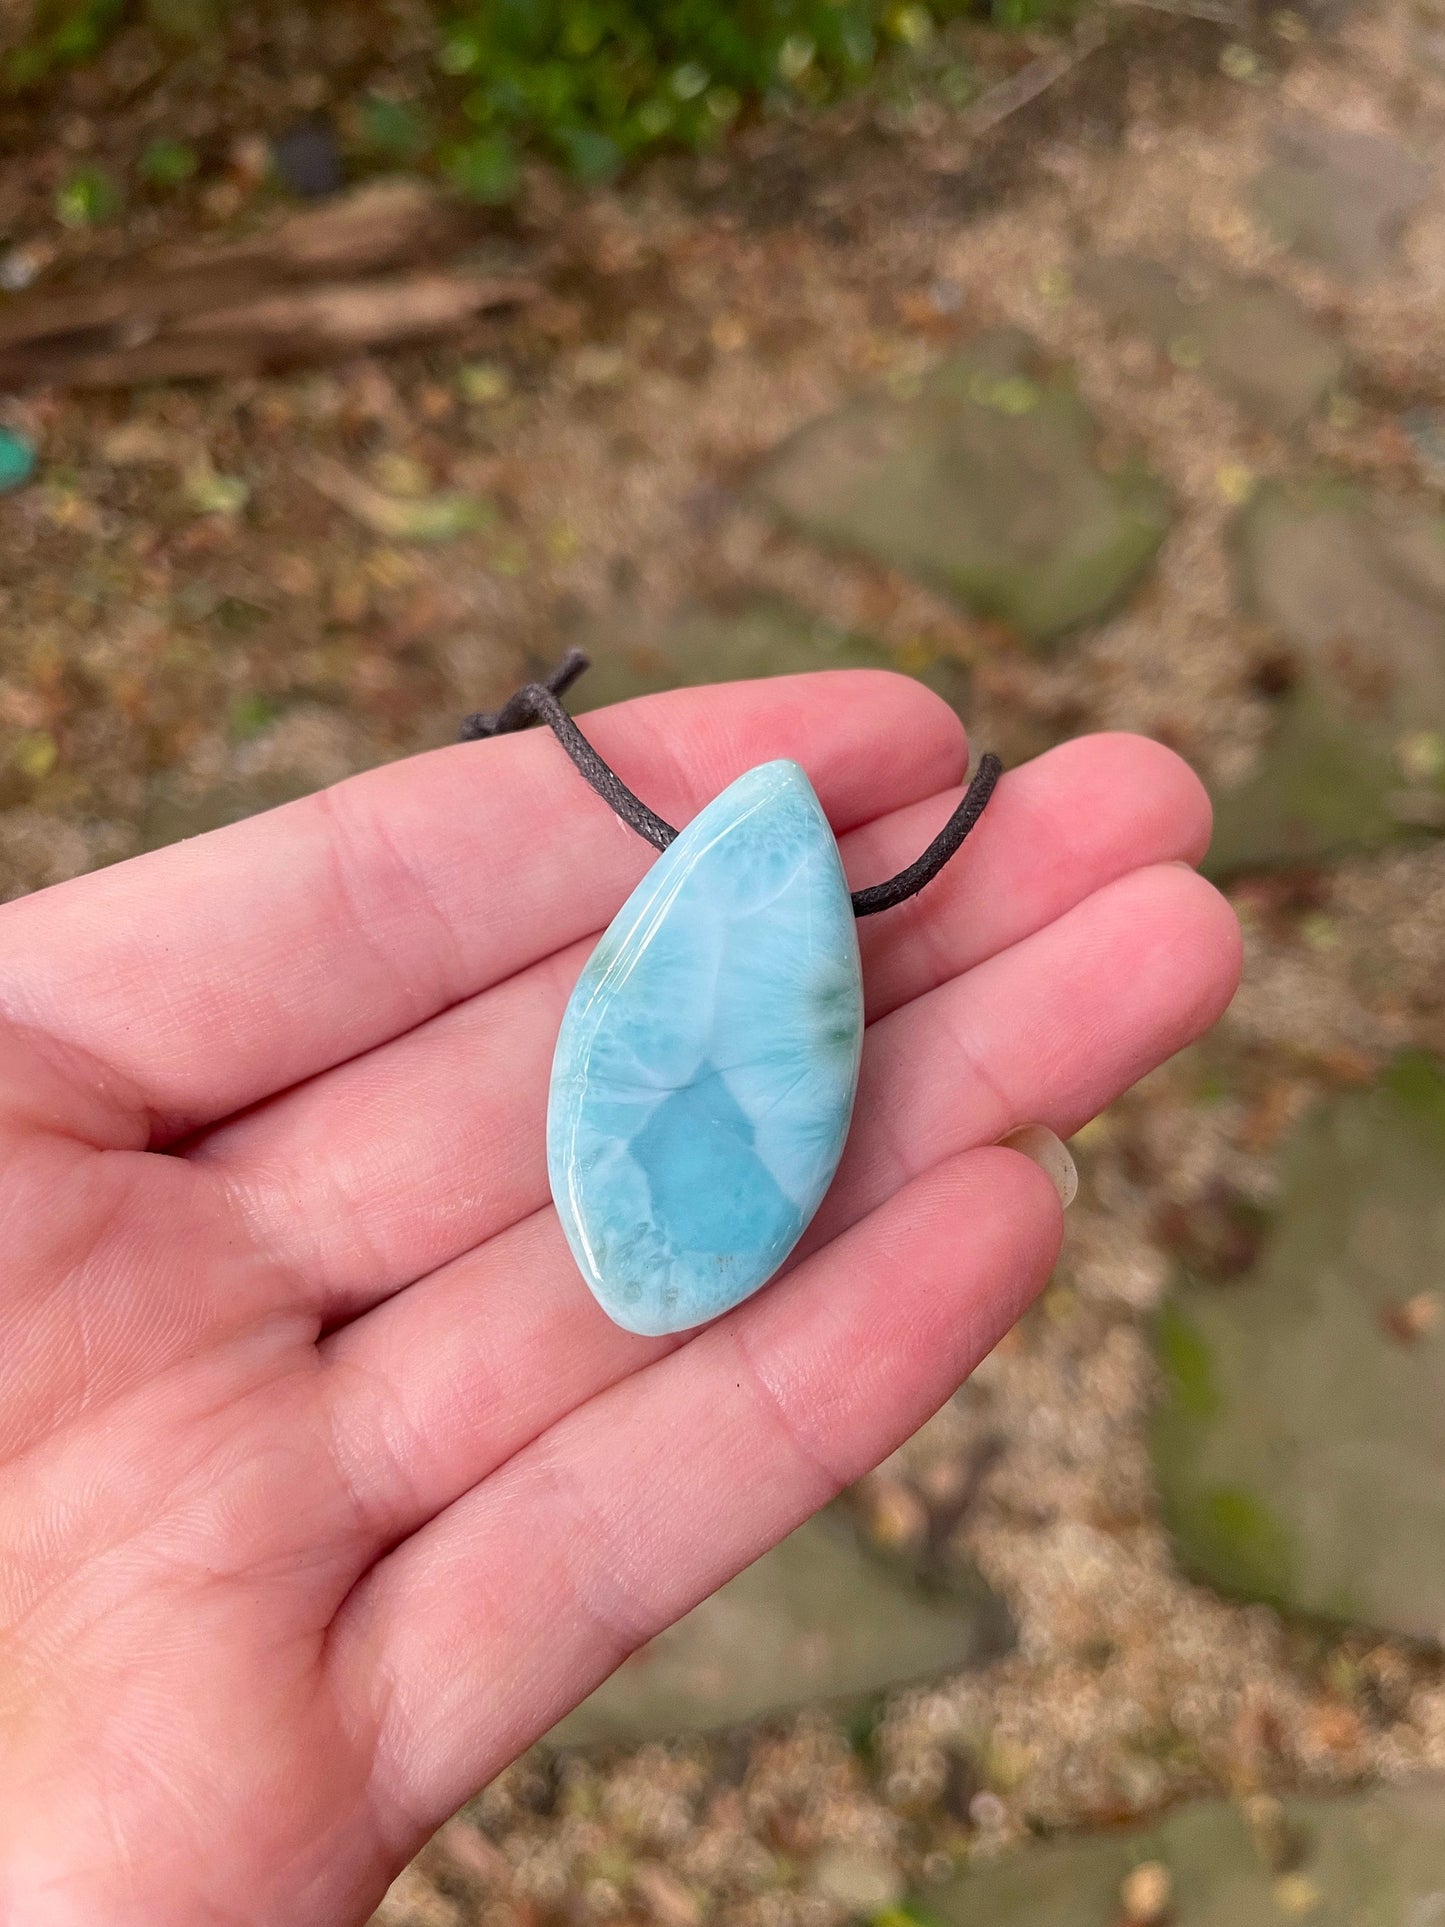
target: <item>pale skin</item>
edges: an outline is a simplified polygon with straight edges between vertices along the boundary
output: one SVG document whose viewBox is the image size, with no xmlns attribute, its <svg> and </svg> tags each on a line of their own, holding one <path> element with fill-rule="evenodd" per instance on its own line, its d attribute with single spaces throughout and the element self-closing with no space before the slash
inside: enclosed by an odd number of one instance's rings
<svg viewBox="0 0 1445 1927">
<path fill-rule="evenodd" d="M 841 1173 L 785 1277 L 701 1334 L 645 1341 L 612 1327 L 585 1293 L 548 1202 L 542 1131 L 550 1054 L 570 982 L 652 853 L 586 789 L 552 738 L 538 731 L 389 766 L 271 814 L 0 909 L 0 1917 L 11 1927 L 339 1927 L 360 1921 L 431 1830 L 619 1662 L 887 1453 L 947 1398 L 1046 1282 L 1062 1235 L 1057 1196 L 1039 1167 L 997 1141 L 1028 1121 L 1067 1135 L 1217 1017 L 1237 981 L 1239 936 L 1227 904 L 1191 870 L 1208 838 L 1208 805 L 1194 775 L 1162 746 L 1117 734 L 1076 740 L 1005 776 L 974 838 L 922 897 L 860 925 L 870 1020 L 858 1108 Z M 845 672 L 648 698 L 586 719 L 602 755 L 666 818 L 681 823 L 745 767 L 794 756 L 818 787 L 856 887 L 913 859 L 956 802 L 966 747 L 952 712 L 902 677 Z"/>
</svg>

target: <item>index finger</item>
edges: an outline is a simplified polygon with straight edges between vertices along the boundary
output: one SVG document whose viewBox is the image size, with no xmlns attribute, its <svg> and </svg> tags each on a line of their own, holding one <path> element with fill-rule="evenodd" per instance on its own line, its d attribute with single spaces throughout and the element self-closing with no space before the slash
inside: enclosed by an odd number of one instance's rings
<svg viewBox="0 0 1445 1927">
<path fill-rule="evenodd" d="M 592 794 L 550 734 L 534 732 L 441 750 L 369 772 L 296 803 L 0 908 L 0 1014 L 90 1068 L 88 1106 L 103 1086 L 107 1132 L 116 1142 L 166 1142 L 382 1042 L 607 923 L 654 853 Z M 594 713 L 585 725 L 599 752 L 662 814 L 680 822 L 750 765 L 789 756 L 807 770 L 838 830 L 937 792 L 958 776 L 965 756 L 961 725 L 940 699 L 907 678 L 882 672 L 842 671 L 662 694 Z"/>
</svg>

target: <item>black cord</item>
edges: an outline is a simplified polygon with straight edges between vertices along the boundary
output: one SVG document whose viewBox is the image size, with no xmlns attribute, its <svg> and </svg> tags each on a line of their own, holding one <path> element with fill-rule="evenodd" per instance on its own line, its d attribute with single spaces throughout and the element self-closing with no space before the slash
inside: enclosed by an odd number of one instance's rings
<svg viewBox="0 0 1445 1927">
<path fill-rule="evenodd" d="M 464 719 L 459 732 L 462 741 L 485 739 L 517 731 L 538 720 L 547 723 L 585 779 L 621 820 L 660 850 L 665 850 L 679 832 L 648 808 L 603 761 L 562 706 L 559 698 L 591 664 L 582 650 L 572 648 L 545 683 L 530 683 L 517 690 L 499 712 L 473 714 Z"/>
<path fill-rule="evenodd" d="M 867 915 L 890 909 L 914 896 L 933 880 L 954 856 L 982 814 L 1004 769 L 999 757 L 985 752 L 960 802 L 938 835 L 912 864 L 887 881 L 850 893 L 855 916 Z"/>
<path fill-rule="evenodd" d="M 550 727 L 583 777 L 622 821 L 661 851 L 676 838 L 678 831 L 645 805 L 604 762 L 563 707 L 560 698 L 589 665 L 589 658 L 580 649 L 572 648 L 544 683 L 530 683 L 517 690 L 500 711 L 466 716 L 460 728 L 461 741 L 482 740 L 518 731 L 539 720 Z M 888 881 L 851 893 L 852 906 L 857 917 L 874 914 L 902 903 L 921 891 L 953 857 L 981 815 L 1003 770 L 999 758 L 985 753 L 961 801 L 941 831 L 916 861 Z"/>
</svg>

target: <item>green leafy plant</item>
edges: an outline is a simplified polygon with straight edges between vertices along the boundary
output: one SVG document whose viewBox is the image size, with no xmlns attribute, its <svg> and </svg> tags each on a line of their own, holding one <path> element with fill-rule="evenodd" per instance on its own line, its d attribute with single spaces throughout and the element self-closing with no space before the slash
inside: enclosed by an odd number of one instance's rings
<svg viewBox="0 0 1445 1927">
<path fill-rule="evenodd" d="M 97 53 L 123 19 L 127 0 L 39 0 L 27 38 L 6 56 L 0 74 L 7 89 L 20 92 L 41 82 L 56 68 L 79 65 Z"/>
<path fill-rule="evenodd" d="M 199 159 L 194 148 L 187 143 L 169 138 L 159 138 L 150 143 L 141 156 L 139 170 L 141 177 L 152 185 L 165 188 L 180 186 L 198 171 Z"/>
<path fill-rule="evenodd" d="M 426 156 L 434 147 L 435 135 L 430 117 L 408 103 L 371 94 L 360 103 L 357 120 L 359 138 L 364 149 L 382 159 L 399 163 L 413 164 Z"/>
<path fill-rule="evenodd" d="M 909 97 L 916 79 L 956 106 L 969 98 L 973 84 L 967 63 L 939 32 L 957 17 L 981 15 L 1010 30 L 1067 18 L 1079 0 L 437 0 L 437 85 L 415 105 L 376 92 L 357 101 L 349 122 L 357 149 L 383 164 L 438 164 L 460 190 L 481 201 L 502 203 L 512 195 L 523 158 L 540 155 L 585 181 L 606 180 L 642 154 L 664 147 L 706 151 L 744 114 L 820 106 L 879 78 L 885 99 Z M 137 10 L 153 21 L 157 0 L 37 0 L 32 33 L 0 70 L 10 88 L 32 86 L 56 68 L 85 60 Z M 176 186 L 192 173 L 195 158 L 183 142 L 157 141 L 141 161 L 140 176 L 155 186 Z M 200 13 L 224 36 L 226 8 L 206 4 Z M 96 219 L 81 197 L 68 205 L 73 223 Z"/>
<path fill-rule="evenodd" d="M 57 192 L 55 202 L 56 216 L 63 225 L 70 228 L 82 228 L 98 224 L 118 212 L 122 203 L 120 191 L 109 175 L 99 168 L 89 167 L 77 171 L 66 179 Z"/>
<path fill-rule="evenodd" d="M 962 6 L 882 5 L 879 0 L 470 0 L 444 27 L 439 62 L 445 73 L 470 83 L 461 110 L 477 132 L 456 144 L 447 159 L 461 185 L 490 199 L 506 193 L 521 150 L 540 150 L 583 179 L 605 179 L 641 152 L 664 145 L 701 149 L 715 144 L 748 102 L 821 104 L 867 79 L 885 47 L 912 48 L 930 39 L 941 18 Z"/>
</svg>

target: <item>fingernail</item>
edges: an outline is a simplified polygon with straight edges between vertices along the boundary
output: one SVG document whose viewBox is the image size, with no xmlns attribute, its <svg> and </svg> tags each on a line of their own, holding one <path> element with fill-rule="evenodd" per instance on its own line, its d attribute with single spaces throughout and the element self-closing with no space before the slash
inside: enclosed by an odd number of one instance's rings
<svg viewBox="0 0 1445 1927">
<path fill-rule="evenodd" d="M 1068 1209 L 1078 1192 L 1078 1174 L 1074 1161 L 1066 1145 L 1054 1132 L 1038 1123 L 1018 1128 L 1001 1141 L 1003 1146 L 1017 1151 L 1038 1165 L 1054 1185 L 1062 1207 Z"/>
</svg>

